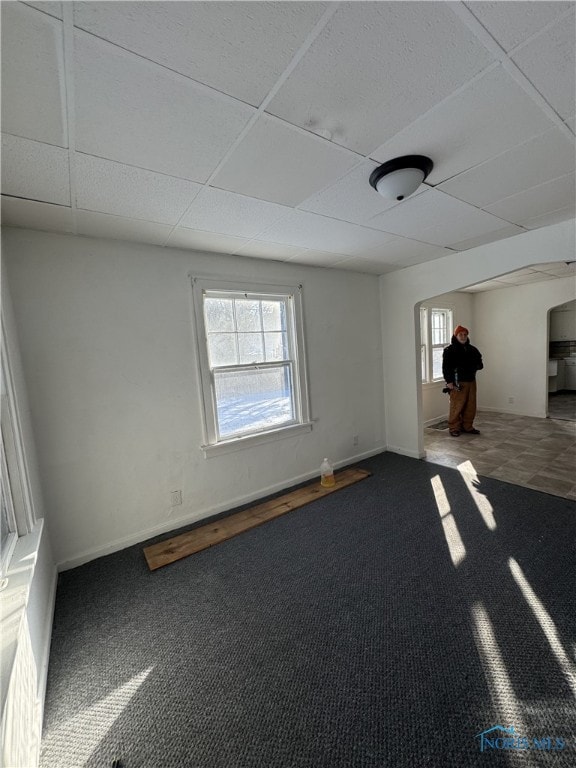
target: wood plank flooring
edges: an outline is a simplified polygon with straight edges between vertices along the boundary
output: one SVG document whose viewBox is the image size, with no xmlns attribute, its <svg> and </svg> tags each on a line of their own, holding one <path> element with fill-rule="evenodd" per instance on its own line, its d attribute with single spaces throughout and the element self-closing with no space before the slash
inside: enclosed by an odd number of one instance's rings
<svg viewBox="0 0 576 768">
<path fill-rule="evenodd" d="M 144 548 L 144 554 L 150 570 L 152 571 L 219 543 L 268 521 L 357 482 L 368 477 L 372 473 L 361 469 L 349 468 L 335 474 L 335 485 L 329 488 L 323 487 L 318 481 L 263 503 L 150 546 Z"/>
</svg>

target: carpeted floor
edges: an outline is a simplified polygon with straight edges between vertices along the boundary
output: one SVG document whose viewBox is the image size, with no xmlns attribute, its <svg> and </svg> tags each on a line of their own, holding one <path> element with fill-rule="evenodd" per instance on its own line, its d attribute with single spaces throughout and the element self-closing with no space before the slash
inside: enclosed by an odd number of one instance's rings
<svg viewBox="0 0 576 768">
<path fill-rule="evenodd" d="M 45 714 L 41 768 L 109 767 L 119 757 L 126 768 L 464 768 L 479 766 L 574 766 L 576 762 L 576 622 L 574 578 L 576 571 L 576 511 L 574 502 L 488 478 L 468 479 L 454 469 L 386 453 L 359 464 L 375 473 L 370 478 L 208 550 L 150 574 L 139 545 L 60 575 Z M 479 734 L 495 726 L 515 727 L 516 750 L 502 742 L 483 742 Z"/>
</svg>

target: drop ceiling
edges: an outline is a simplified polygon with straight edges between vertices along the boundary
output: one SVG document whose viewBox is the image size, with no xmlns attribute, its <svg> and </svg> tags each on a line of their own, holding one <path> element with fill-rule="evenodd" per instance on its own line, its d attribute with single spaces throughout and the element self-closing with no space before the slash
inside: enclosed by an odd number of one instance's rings
<svg viewBox="0 0 576 768">
<path fill-rule="evenodd" d="M 575 3 L 566 2 L 6 2 L 2 6 L 2 218 L 6 225 L 382 274 L 568 219 L 575 212 Z M 381 163 L 403 154 L 426 154 L 434 160 L 434 170 L 415 195 L 401 203 L 387 202 L 368 185 L 369 173 Z M 567 265 L 533 267 L 517 278 L 547 278 Z M 484 290 L 511 284 L 511 275 L 490 284 L 468 290 Z"/>
</svg>

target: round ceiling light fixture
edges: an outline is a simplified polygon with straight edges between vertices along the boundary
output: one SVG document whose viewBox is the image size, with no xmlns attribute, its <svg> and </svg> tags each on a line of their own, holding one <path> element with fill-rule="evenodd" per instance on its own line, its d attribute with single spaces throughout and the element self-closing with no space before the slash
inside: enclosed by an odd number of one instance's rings
<svg viewBox="0 0 576 768">
<path fill-rule="evenodd" d="M 415 192 L 431 171 L 434 165 L 430 158 L 418 155 L 409 155 L 388 161 L 374 170 L 370 175 L 369 183 L 379 194 L 388 199 L 401 201 Z"/>
</svg>

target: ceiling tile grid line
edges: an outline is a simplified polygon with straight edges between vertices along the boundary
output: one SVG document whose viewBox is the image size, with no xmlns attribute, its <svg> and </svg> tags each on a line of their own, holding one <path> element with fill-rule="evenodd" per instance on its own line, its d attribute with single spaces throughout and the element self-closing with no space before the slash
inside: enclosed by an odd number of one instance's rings
<svg viewBox="0 0 576 768">
<path fill-rule="evenodd" d="M 523 89 L 547 115 L 551 119 L 564 131 L 574 135 L 558 113 L 529 79 L 514 62 L 499 43 L 467 6 L 462 3 L 448 3 L 450 8 L 497 59 L 501 61 L 502 65 Z"/>
<path fill-rule="evenodd" d="M 72 3 L 62 6 L 63 22 L 64 87 L 65 93 L 66 113 L 65 117 L 66 121 L 68 137 L 69 169 L 70 199 L 73 232 L 76 233 L 77 227 L 76 212 L 77 208 L 76 203 L 77 186 L 76 179 L 76 134 L 74 117 L 75 113 L 74 72 L 73 68 L 74 56 L 73 10 Z"/>
<path fill-rule="evenodd" d="M 521 192 L 517 192 L 498 199 L 494 199 L 489 205 L 478 206 L 481 210 L 485 210 L 490 206 L 505 202 L 517 196 L 517 195 L 531 192 L 552 182 L 563 182 L 569 180 L 570 178 L 574 179 L 574 171 L 558 176 L 556 176 L 550 180 L 543 181 L 535 185 L 523 188 Z"/>
<path fill-rule="evenodd" d="M 511 58 L 512 58 L 525 47 L 532 44 L 537 38 L 545 34 L 557 25 L 561 24 L 566 20 L 571 20 L 574 25 L 574 18 L 575 8 L 574 3 L 570 2 L 565 4 L 568 6 L 566 11 L 550 21 L 524 40 L 511 48 L 506 54 Z"/>
<path fill-rule="evenodd" d="M 2 48 L 3 167 L 2 182 L 4 224 L 36 228 L 264 258 L 384 273 L 573 218 L 574 114 L 570 69 L 575 41 L 567 23 L 575 4 L 493 3 L 422 3 L 378 2 L 298 4 L 278 3 L 101 3 L 88 1 L 76 4 L 2 3 L 2 19 L 10 45 Z M 379 196 L 368 183 L 371 171 L 390 158 L 414 153 L 429 155 L 435 164 L 431 176 L 410 198 L 402 203 Z M 432 76 L 438 88 L 408 88 Z M 316 78 L 315 61 L 324 68 Z M 386 105 L 388 116 L 376 119 Z"/>
<path fill-rule="evenodd" d="M 232 143 L 206 182 L 206 186 L 209 186 L 219 172 L 254 126 L 267 106 L 294 69 L 319 34 L 336 11 L 339 3 L 334 3 L 331 7 L 327 8 L 320 20 L 316 23 L 308 36 L 290 62 L 259 106 L 255 114 Z M 191 210 L 192 203 L 174 227 L 173 233 Z M 166 243 L 170 240 L 171 232 Z"/>
</svg>

